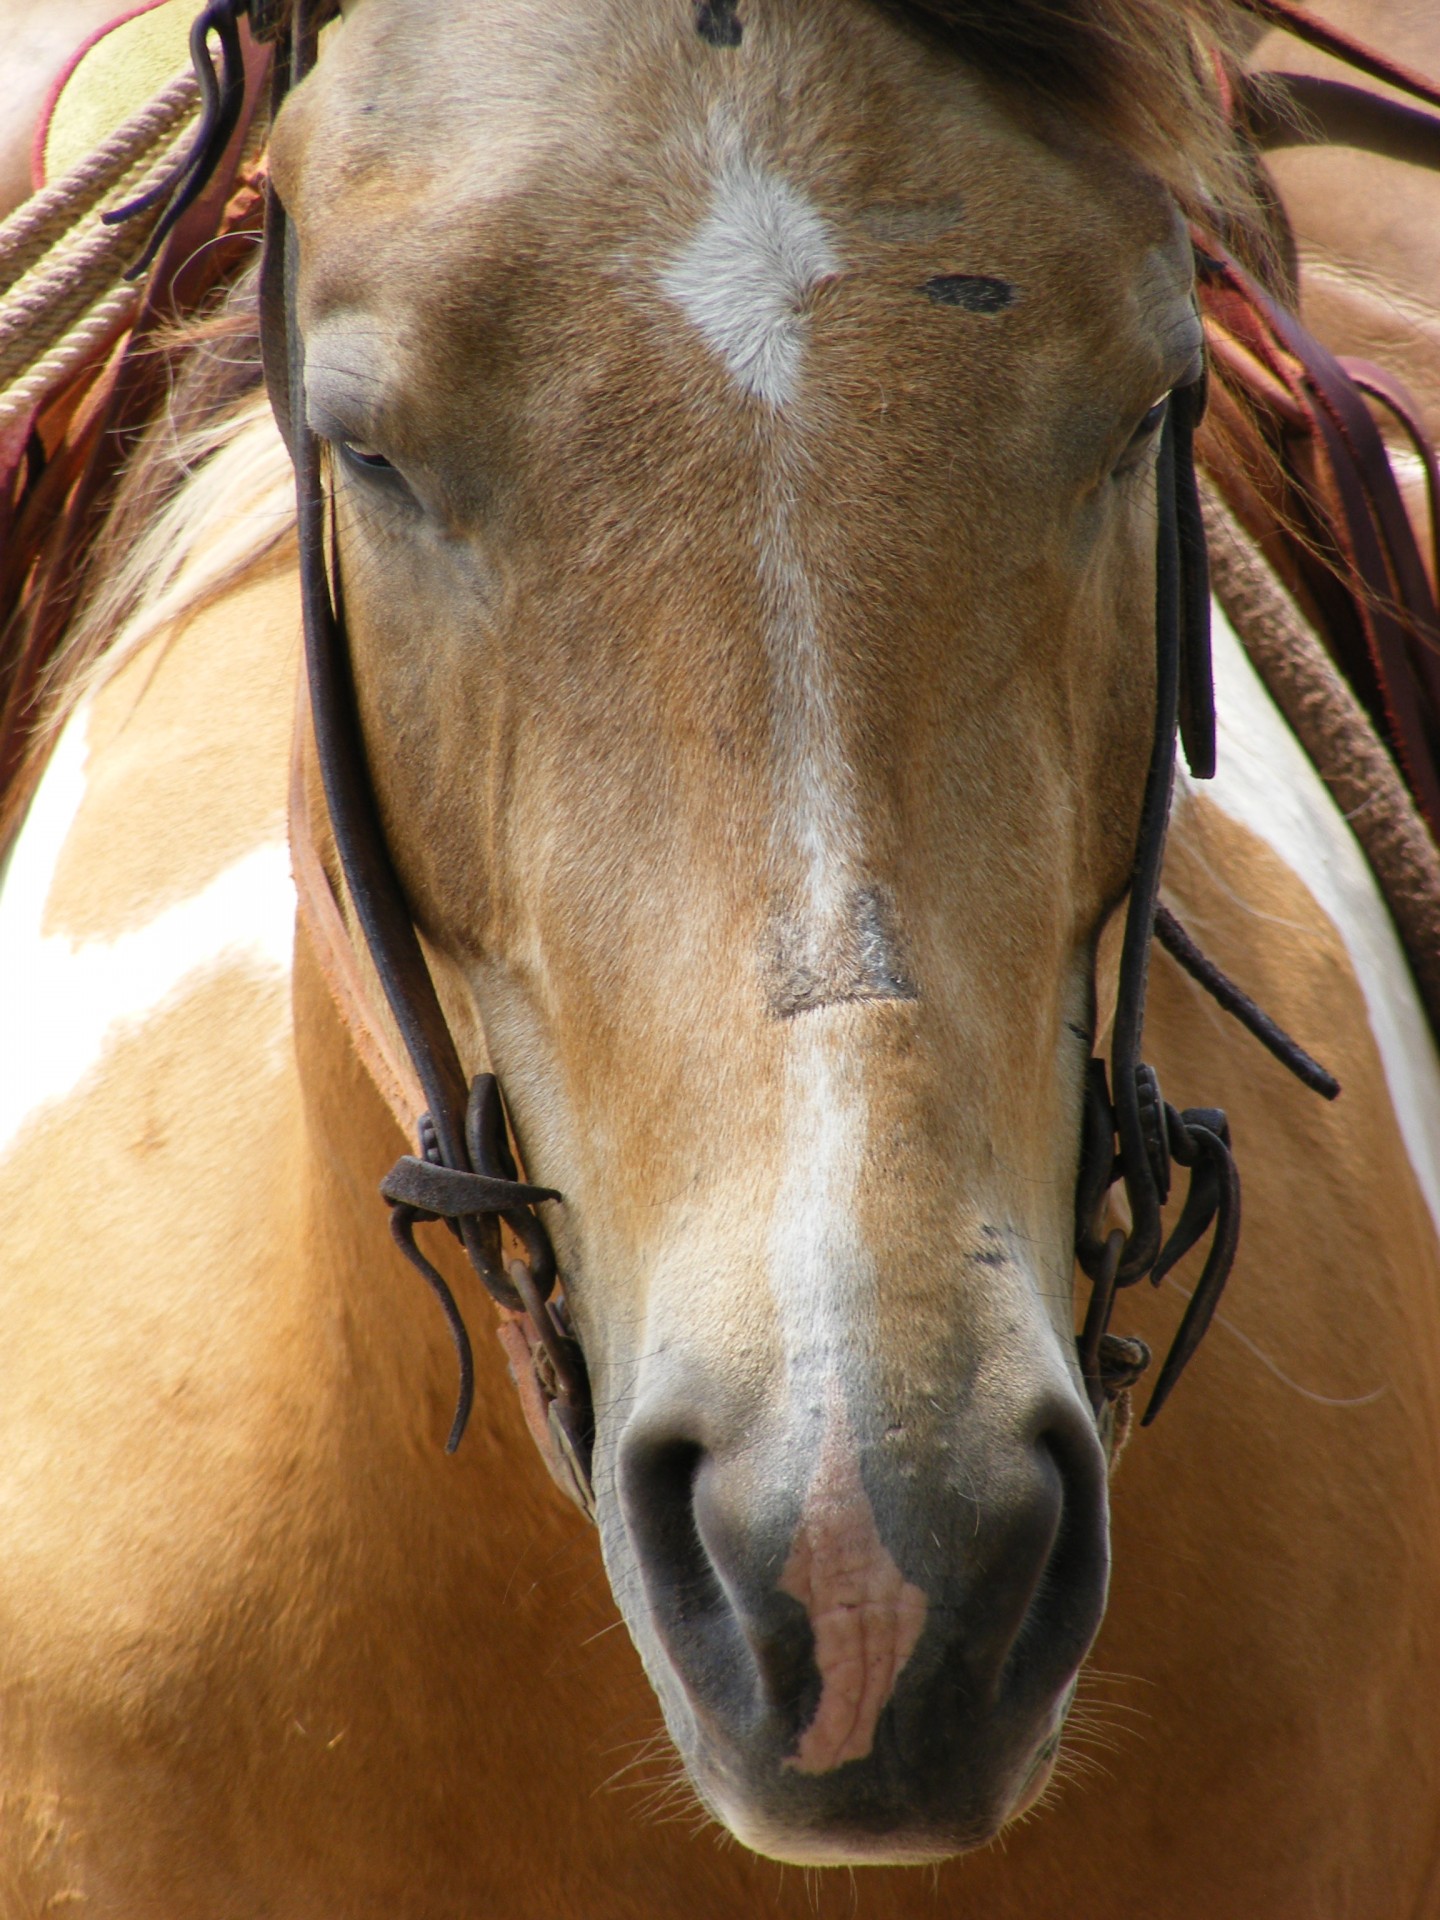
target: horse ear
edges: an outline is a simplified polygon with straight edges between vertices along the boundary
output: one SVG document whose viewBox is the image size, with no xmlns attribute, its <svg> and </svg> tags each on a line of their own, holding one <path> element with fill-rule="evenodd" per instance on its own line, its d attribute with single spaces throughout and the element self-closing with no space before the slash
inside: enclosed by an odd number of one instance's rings
<svg viewBox="0 0 1440 1920">
<path fill-rule="evenodd" d="M 1197 381 L 1172 393 L 1171 404 L 1174 419 L 1176 519 L 1180 565 L 1180 645 L 1179 728 L 1188 768 L 1197 779 L 1213 778 L 1216 768 L 1216 733 L 1210 624 L 1210 594 L 1206 538 L 1200 506 L 1193 448 L 1194 434 L 1205 407 L 1205 377 L 1203 373 Z"/>
</svg>

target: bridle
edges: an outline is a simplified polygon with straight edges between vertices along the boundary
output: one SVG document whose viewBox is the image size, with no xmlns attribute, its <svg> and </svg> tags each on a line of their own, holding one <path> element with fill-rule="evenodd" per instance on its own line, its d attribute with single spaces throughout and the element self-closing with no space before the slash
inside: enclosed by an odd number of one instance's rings
<svg viewBox="0 0 1440 1920">
<path fill-rule="evenodd" d="M 1212 992 L 1222 979 L 1159 899 L 1179 739 L 1194 778 L 1211 779 L 1216 768 L 1216 730 L 1211 656 L 1209 577 L 1192 444 L 1206 396 L 1203 377 L 1169 395 L 1157 466 L 1156 647 L 1155 719 L 1123 935 L 1109 1069 L 1096 1057 L 1088 1065 L 1076 1207 L 1076 1253 L 1093 1289 L 1079 1340 L 1080 1365 L 1095 1408 L 1129 1384 L 1149 1358 L 1133 1341 L 1111 1342 L 1107 1331 L 1116 1291 L 1147 1277 L 1157 1284 L 1214 1227 L 1202 1273 L 1150 1395 L 1142 1424 L 1153 1422 L 1210 1324 L 1235 1257 L 1240 1227 L 1240 1184 L 1225 1113 L 1217 1108 L 1176 1109 L 1164 1099 L 1155 1071 L 1141 1057 L 1151 941 L 1158 937 L 1180 964 Z M 1328 1099 L 1339 1094 L 1335 1080 L 1226 980 L 1231 1010 L 1297 1077 Z M 1100 1239 L 1094 1224 L 1109 1188 L 1122 1180 L 1132 1222 L 1128 1236 L 1117 1228 Z M 1169 1195 L 1174 1164 L 1190 1172 L 1185 1202 L 1170 1236 L 1162 1240 L 1161 1210 Z"/>
<path fill-rule="evenodd" d="M 266 382 L 295 469 L 306 672 L 320 773 L 340 868 L 376 974 L 427 1103 L 415 1153 L 402 1156 L 381 1184 L 396 1242 L 433 1288 L 458 1353 L 460 1388 L 446 1451 L 459 1446 L 473 1402 L 474 1361 L 466 1324 L 447 1281 L 414 1243 L 417 1222 L 445 1220 L 495 1302 L 523 1331 L 523 1346 L 506 1341 L 512 1360 L 529 1358 L 545 1414 L 535 1434 L 557 1477 L 592 1516 L 593 1413 L 584 1358 L 555 1296 L 557 1267 L 548 1231 L 533 1209 L 562 1195 L 518 1179 L 499 1090 L 492 1074 L 467 1082 L 383 834 L 367 769 L 319 442 L 306 423 L 302 342 L 296 316 L 297 241 L 274 188 L 269 192 L 261 271 L 261 331 Z M 1141 1055 L 1150 945 L 1156 939 L 1305 1083 L 1333 1099 L 1337 1084 L 1207 961 L 1158 900 L 1179 738 L 1195 778 L 1209 778 L 1216 767 L 1208 579 L 1193 452 L 1204 396 L 1204 378 L 1171 393 L 1162 427 L 1157 468 L 1156 693 L 1154 730 L 1126 911 L 1109 1065 L 1093 1057 L 1087 1072 L 1076 1202 L 1076 1253 L 1093 1287 L 1078 1347 L 1081 1370 L 1096 1414 L 1137 1380 L 1150 1358 L 1142 1343 L 1108 1334 L 1116 1292 L 1148 1276 L 1156 1283 L 1213 1227 L 1203 1271 L 1151 1395 L 1143 1421 L 1153 1421 L 1212 1319 L 1235 1255 L 1240 1221 L 1240 1188 L 1224 1113 L 1214 1108 L 1174 1109 Z M 233 132 L 242 77 L 238 21 L 247 15 L 253 37 L 274 42 L 273 108 L 310 70 L 320 19 L 335 11 L 334 0 L 213 0 L 190 37 L 205 104 L 196 139 L 170 186 L 171 200 L 146 257 L 199 192 Z M 1095 1223 L 1115 1181 L 1123 1182 L 1132 1225 L 1101 1236 Z M 1169 1238 L 1162 1238 L 1161 1215 L 1176 1164 L 1190 1173 L 1185 1203 Z M 526 1258 L 503 1262 L 501 1223 L 517 1238 Z M 217 79 L 207 50 L 211 30 L 220 38 L 222 65 Z"/>
</svg>

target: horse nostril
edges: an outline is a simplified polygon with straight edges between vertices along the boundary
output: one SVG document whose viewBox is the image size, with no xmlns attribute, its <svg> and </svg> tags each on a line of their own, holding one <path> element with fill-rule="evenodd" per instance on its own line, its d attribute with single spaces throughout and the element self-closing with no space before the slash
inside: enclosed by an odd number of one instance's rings
<svg viewBox="0 0 1440 1920">
<path fill-rule="evenodd" d="M 715 1570 L 698 1528 L 695 1510 L 696 1483 L 707 1457 L 704 1447 L 689 1438 L 636 1436 L 621 1442 L 620 1489 L 626 1522 L 637 1552 L 640 1570 L 650 1604 L 668 1640 L 686 1615 L 724 1601 Z"/>
<path fill-rule="evenodd" d="M 1059 1508 L 1049 1547 L 1026 1613 L 1005 1660 L 1004 1687 L 1024 1691 L 1030 1682 L 1048 1685 L 1054 1667 L 1078 1664 L 1098 1628 L 1108 1585 L 1108 1537 L 1104 1459 L 1092 1426 L 1068 1413 L 1043 1430 L 1034 1443 L 1046 1478 L 1052 1481 Z"/>
</svg>

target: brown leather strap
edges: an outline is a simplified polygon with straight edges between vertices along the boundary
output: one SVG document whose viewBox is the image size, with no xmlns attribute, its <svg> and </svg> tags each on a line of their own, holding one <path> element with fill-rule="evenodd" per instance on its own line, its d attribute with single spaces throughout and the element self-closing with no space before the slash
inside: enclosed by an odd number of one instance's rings
<svg viewBox="0 0 1440 1920">
<path fill-rule="evenodd" d="M 333 875 L 333 848 L 326 839 L 327 821 L 312 810 L 305 746 L 313 737 L 305 678 L 299 679 L 290 786 L 289 839 L 299 919 L 355 1053 L 406 1138 L 415 1136 L 424 1112 L 425 1096 L 388 1014 L 363 938 L 357 940 L 344 898 L 343 881 Z M 553 1371 L 527 1313 L 498 1307 L 497 1331 L 529 1430 L 555 1484 L 593 1519 L 593 1497 L 584 1465 L 566 1427 L 553 1411 L 556 1398 Z"/>
<path fill-rule="evenodd" d="M 1247 134 L 1257 147 L 1267 152 L 1298 146 L 1335 145 L 1373 153 L 1401 163 L 1440 169 L 1440 117 L 1344 81 L 1285 71 L 1272 71 L 1242 78 L 1240 111 Z"/>
<path fill-rule="evenodd" d="M 1252 419 L 1239 428 L 1270 435 L 1253 468 L 1262 474 L 1267 462 L 1284 476 L 1285 490 L 1270 513 L 1269 534 L 1288 549 L 1291 573 L 1314 591 L 1336 662 L 1385 730 L 1431 828 L 1440 832 L 1440 609 L 1386 450 L 1361 388 L 1336 359 L 1219 248 L 1202 256 L 1200 298 L 1213 353 L 1252 402 Z M 1244 514 L 1244 505 L 1231 488 L 1233 503 Z"/>
<path fill-rule="evenodd" d="M 1430 576 L 1432 591 L 1440 592 L 1440 462 L 1423 422 L 1418 404 L 1401 381 L 1389 372 L 1364 359 L 1342 355 L 1338 363 L 1357 389 L 1384 406 L 1405 434 L 1421 464 L 1426 486 L 1430 540 Z"/>
<path fill-rule="evenodd" d="M 308 429 L 304 384 L 304 348 L 295 311 L 299 243 L 273 187 L 267 212 L 261 310 L 264 369 L 295 467 L 301 592 L 309 701 L 329 822 L 346 887 L 374 969 L 426 1101 L 419 1156 L 405 1156 L 381 1187 L 392 1205 L 396 1241 L 435 1291 L 454 1337 L 460 1369 L 460 1394 L 448 1447 L 457 1446 L 468 1417 L 473 1376 L 468 1330 L 446 1281 L 413 1242 L 413 1222 L 441 1216 L 457 1231 L 474 1269 L 502 1309 L 524 1312 L 547 1372 L 538 1376 L 581 1477 L 587 1478 L 594 1422 L 582 1354 L 549 1300 L 558 1276 L 548 1235 L 531 1207 L 560 1195 L 517 1180 L 493 1078 L 481 1075 L 469 1089 L 379 819 L 369 774 L 348 643 L 338 558 L 331 549 L 331 510 L 317 437 Z M 305 0 L 297 0 L 291 31 L 276 42 L 277 74 L 281 92 L 300 81 L 315 56 L 316 16 Z M 528 1261 L 502 1266 L 499 1224 L 502 1218 L 523 1245 Z"/>
<path fill-rule="evenodd" d="M 423 1091 L 393 1025 L 379 1013 L 380 988 L 361 943 L 353 938 L 327 861 L 320 848 L 320 823 L 312 815 L 304 749 L 312 734 L 305 677 L 300 677 L 293 739 L 289 807 L 289 845 L 297 898 L 297 912 L 324 980 L 364 1068 L 407 1139 L 415 1137 L 426 1102 Z"/>
</svg>

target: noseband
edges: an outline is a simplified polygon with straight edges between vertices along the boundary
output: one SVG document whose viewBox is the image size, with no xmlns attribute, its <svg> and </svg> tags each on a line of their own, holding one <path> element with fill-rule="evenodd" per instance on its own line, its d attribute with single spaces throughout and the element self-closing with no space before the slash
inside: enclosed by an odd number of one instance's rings
<svg viewBox="0 0 1440 1920">
<path fill-rule="evenodd" d="M 328 495 L 317 440 L 306 422 L 303 351 L 296 315 L 297 241 L 274 188 L 269 194 L 261 273 L 262 341 L 267 385 L 295 467 L 306 669 L 320 770 L 339 861 L 374 967 L 427 1102 L 416 1154 L 403 1156 L 381 1184 L 396 1241 L 436 1293 L 456 1347 L 461 1382 L 447 1452 L 459 1445 L 473 1401 L 473 1357 L 466 1325 L 447 1281 L 414 1243 L 416 1223 L 443 1219 L 459 1239 L 477 1275 L 523 1337 L 507 1339 L 507 1351 L 534 1371 L 544 1424 L 531 1423 L 556 1475 L 592 1515 L 593 1412 L 584 1357 L 555 1295 L 557 1267 L 549 1235 L 533 1208 L 562 1195 L 518 1180 L 497 1082 L 486 1073 L 467 1085 L 379 819 L 364 754 Z M 1240 1220 L 1239 1182 L 1224 1114 L 1215 1108 L 1176 1109 L 1163 1099 L 1154 1071 L 1140 1058 L 1151 940 L 1157 936 L 1173 957 L 1308 1085 L 1333 1098 L 1337 1084 L 1207 961 L 1158 899 L 1179 737 L 1196 778 L 1215 772 L 1215 724 L 1210 654 L 1208 575 L 1193 456 L 1193 436 L 1204 404 L 1203 379 L 1171 393 L 1162 432 L 1157 473 L 1155 726 L 1128 898 L 1109 1066 L 1093 1057 L 1087 1071 L 1076 1203 L 1076 1253 L 1093 1289 L 1079 1342 L 1079 1364 L 1096 1414 L 1149 1364 L 1144 1344 L 1107 1333 L 1117 1290 L 1148 1276 L 1156 1283 L 1213 1227 L 1204 1269 L 1146 1408 L 1145 1424 L 1154 1419 L 1209 1324 L 1234 1259 Z M 203 186 L 233 129 L 242 79 L 238 22 L 246 14 L 255 38 L 274 41 L 273 108 L 313 65 L 317 29 L 334 0 L 215 0 L 197 22 L 190 40 L 205 104 L 196 139 L 169 187 L 171 202 L 147 250 L 147 259 Z M 1122 1182 L 1132 1221 L 1129 1233 L 1096 1230 L 1101 1206 L 1116 1181 Z M 1166 1240 L 1160 1223 L 1175 1164 L 1191 1176 L 1180 1217 Z M 501 1222 L 513 1233 L 527 1257 L 503 1262 Z M 217 79 L 206 47 L 212 29 L 221 38 L 222 70 Z"/>
</svg>

